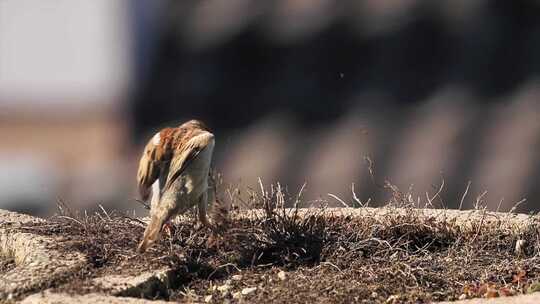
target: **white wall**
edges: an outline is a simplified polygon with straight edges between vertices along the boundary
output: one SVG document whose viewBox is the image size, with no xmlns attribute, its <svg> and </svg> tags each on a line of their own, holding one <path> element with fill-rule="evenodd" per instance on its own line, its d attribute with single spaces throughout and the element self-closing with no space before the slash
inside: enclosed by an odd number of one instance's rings
<svg viewBox="0 0 540 304">
<path fill-rule="evenodd" d="M 128 1 L 122 0 L 3 0 L 0 3 L 0 110 L 4 107 L 16 107 L 25 104 L 35 105 L 46 102 L 50 106 L 64 106 L 75 103 L 77 107 L 87 102 L 98 103 L 111 103 L 124 93 L 130 78 Z"/>
</svg>

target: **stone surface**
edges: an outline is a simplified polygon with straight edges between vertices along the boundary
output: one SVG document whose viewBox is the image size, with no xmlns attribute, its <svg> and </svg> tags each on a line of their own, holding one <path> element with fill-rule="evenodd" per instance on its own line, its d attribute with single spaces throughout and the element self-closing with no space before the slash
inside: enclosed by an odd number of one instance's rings
<svg viewBox="0 0 540 304">
<path fill-rule="evenodd" d="M 470 225 L 473 220 L 483 220 L 483 224 L 503 224 L 507 226 L 512 226 L 517 228 L 526 226 L 535 216 L 524 214 L 496 212 L 491 212 L 480 210 L 469 210 L 439 209 L 412 209 L 387 207 L 381 208 L 364 207 L 360 208 L 325 208 L 323 213 L 327 216 L 332 216 L 341 217 L 345 216 L 358 217 L 371 217 L 383 219 L 389 214 L 398 215 L 405 215 L 413 210 L 415 216 L 421 216 L 433 219 L 435 221 L 442 221 L 453 222 L 459 225 Z M 241 217 L 250 217 L 260 216 L 264 210 L 252 210 L 238 216 Z M 306 208 L 304 209 L 299 209 L 299 215 L 303 215 L 312 212 L 319 212 L 322 209 Z M 286 212 L 294 212 L 291 208 Z"/>
<path fill-rule="evenodd" d="M 147 272 L 136 276 L 118 275 L 110 275 L 93 279 L 94 284 L 101 287 L 106 292 L 116 296 L 143 297 L 149 298 L 159 293 L 163 296 L 167 295 L 167 291 L 169 287 L 174 286 L 175 272 L 169 269 L 158 270 L 160 271 Z"/>
<path fill-rule="evenodd" d="M 0 275 L 0 300 L 15 299 L 29 292 L 41 290 L 68 274 L 75 272 L 86 264 L 86 260 L 82 254 L 75 252 L 68 254 L 63 254 L 51 248 L 59 240 L 16 231 L 15 228 L 21 228 L 23 223 L 36 222 L 41 221 L 41 219 L 8 211 L 0 210 L 0 258 L 5 259 L 13 259 L 15 263 L 15 267 Z"/>
<path fill-rule="evenodd" d="M 152 301 L 141 299 L 124 297 L 129 296 L 137 297 L 153 295 L 160 292 L 164 292 L 177 281 L 176 274 L 168 269 L 131 276 L 110 275 L 94 279 L 95 285 L 100 285 L 107 295 L 101 294 L 76 295 L 60 294 L 45 291 L 50 284 L 66 275 L 75 271 L 86 264 L 84 256 L 79 253 L 64 255 L 54 250 L 51 245 L 60 240 L 30 234 L 22 232 L 15 232 L 14 228 L 21 228 L 24 222 L 43 221 L 38 218 L 6 211 L 0 210 L 0 258 L 7 260 L 14 260 L 16 266 L 5 273 L 0 273 L 0 300 L 19 299 L 28 294 L 36 293 L 25 298 L 21 303 L 166 303 L 162 301 Z M 532 217 L 528 215 L 477 211 L 439 210 L 429 209 L 414 210 L 416 214 L 438 221 L 444 221 L 453 222 L 459 225 L 470 225 L 473 219 L 482 219 L 483 223 L 498 224 L 514 228 L 525 227 Z M 324 211 L 327 216 L 368 216 L 383 219 L 388 213 L 405 215 L 411 210 L 394 208 L 329 208 Z M 514 303 L 540 303 L 540 294 L 532 294 L 505 298 L 465 300 L 451 303 L 466 304 L 474 304 L 493 303 L 497 304 Z M 230 292 L 230 281 L 216 289 L 222 292 Z M 256 288 L 244 288 L 237 296 L 256 292 Z M 238 216 L 245 217 L 257 216 L 258 211 L 252 211 Z M 287 280 L 286 272 L 277 274 L 280 280 Z M 307 212 L 318 212 L 318 210 L 300 210 L 301 215 Z M 211 296 L 204 300 L 211 300 Z M 446 304 L 450 302 L 441 302 Z"/>
<path fill-rule="evenodd" d="M 151 304 L 149 303 L 158 304 L 170 303 L 165 301 L 141 299 L 125 297 L 119 297 L 107 295 L 95 294 L 89 294 L 81 296 L 58 293 L 45 292 L 32 295 L 24 299 L 21 303 L 24 304 L 70 304 L 74 303 L 81 304 Z"/>
<path fill-rule="evenodd" d="M 486 299 L 475 299 L 465 300 L 453 302 L 439 302 L 439 304 L 515 304 L 513 303 L 520 304 L 536 304 L 540 303 L 540 293 L 536 294 L 524 295 L 520 295 L 509 297 L 494 298 Z"/>
</svg>

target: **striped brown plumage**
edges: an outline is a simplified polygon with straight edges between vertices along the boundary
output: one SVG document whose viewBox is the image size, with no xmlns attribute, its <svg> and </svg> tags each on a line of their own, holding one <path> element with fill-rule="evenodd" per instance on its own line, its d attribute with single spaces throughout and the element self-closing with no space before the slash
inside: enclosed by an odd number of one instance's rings
<svg viewBox="0 0 540 304">
<path fill-rule="evenodd" d="M 166 128 L 155 134 L 146 145 L 141 158 L 137 175 L 138 187 L 141 198 L 146 201 L 152 193 L 150 216 L 150 221 L 144 233 L 143 238 L 138 247 L 138 252 L 143 252 L 159 238 L 164 224 L 175 215 L 181 214 L 193 206 L 198 205 L 199 220 L 205 225 L 210 226 L 206 213 L 209 196 L 208 183 L 208 178 L 214 145 L 214 136 L 204 124 L 197 120 L 191 120 L 175 128 Z"/>
</svg>

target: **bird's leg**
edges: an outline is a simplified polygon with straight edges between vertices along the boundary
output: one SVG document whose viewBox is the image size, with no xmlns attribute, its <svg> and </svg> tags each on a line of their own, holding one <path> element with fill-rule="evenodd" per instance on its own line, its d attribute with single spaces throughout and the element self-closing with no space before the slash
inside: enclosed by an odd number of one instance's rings
<svg viewBox="0 0 540 304">
<path fill-rule="evenodd" d="M 213 227 L 208 219 L 207 214 L 207 209 L 208 195 L 206 191 L 199 197 L 198 206 L 198 218 L 202 227 L 206 227 L 212 229 L 213 229 Z"/>
<path fill-rule="evenodd" d="M 172 237 L 174 234 L 174 228 L 171 222 L 172 221 L 168 221 L 165 223 L 164 224 L 162 229 L 167 236 Z"/>
</svg>

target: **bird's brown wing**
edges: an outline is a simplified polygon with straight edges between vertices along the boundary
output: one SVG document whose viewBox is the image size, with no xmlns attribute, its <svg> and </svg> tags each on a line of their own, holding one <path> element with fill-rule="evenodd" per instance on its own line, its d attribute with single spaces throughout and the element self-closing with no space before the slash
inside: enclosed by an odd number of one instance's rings
<svg viewBox="0 0 540 304">
<path fill-rule="evenodd" d="M 160 136 L 161 133 L 167 133 L 167 129 L 156 134 L 146 145 L 139 163 L 138 173 L 137 174 L 138 188 L 142 199 L 146 201 L 148 199 L 152 185 L 159 177 L 162 167 L 170 160 L 170 156 L 172 153 L 170 145 L 162 138 Z"/>
<path fill-rule="evenodd" d="M 186 141 L 178 146 L 176 151 L 173 156 L 169 167 L 169 172 L 166 184 L 163 190 L 165 192 L 186 169 L 197 156 L 209 145 L 214 142 L 214 136 L 212 133 L 205 131 L 198 131 Z"/>
</svg>

